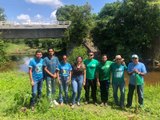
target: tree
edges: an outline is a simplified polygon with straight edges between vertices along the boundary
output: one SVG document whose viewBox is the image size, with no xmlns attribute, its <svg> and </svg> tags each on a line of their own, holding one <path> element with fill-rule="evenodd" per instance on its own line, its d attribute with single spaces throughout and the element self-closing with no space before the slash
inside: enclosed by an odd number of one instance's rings
<svg viewBox="0 0 160 120">
<path fill-rule="evenodd" d="M 60 21 L 70 21 L 72 22 L 70 27 L 69 28 L 66 33 L 66 38 L 67 36 L 68 40 L 67 42 L 71 42 L 75 44 L 79 44 L 78 45 L 82 43 L 84 39 L 85 38 L 87 37 L 91 29 L 93 23 L 92 21 L 91 8 L 89 4 L 87 2 L 87 4 L 83 6 L 67 5 L 58 9 L 56 15 L 57 15 L 57 19 Z"/>
<path fill-rule="evenodd" d="M 5 21 L 6 19 L 6 14 L 5 16 L 4 11 L 1 7 L 0 9 L 0 21 Z"/>
<path fill-rule="evenodd" d="M 145 52 L 148 48 L 149 51 L 151 49 L 153 40 L 159 35 L 160 29 L 160 9 L 156 3 L 154 4 L 150 4 L 150 2 L 156 1 L 154 0 L 125 0 L 120 4 L 116 2 L 111 4 L 109 4 L 105 5 L 105 6 L 98 15 L 99 16 L 99 20 L 97 23 L 97 27 L 94 28 L 93 33 L 94 38 L 94 42 L 98 42 L 99 48 L 102 50 L 106 50 L 113 55 L 118 54 L 126 55 L 127 56 L 133 53 L 136 53 L 142 56 L 142 57 L 146 57 Z"/>
</svg>

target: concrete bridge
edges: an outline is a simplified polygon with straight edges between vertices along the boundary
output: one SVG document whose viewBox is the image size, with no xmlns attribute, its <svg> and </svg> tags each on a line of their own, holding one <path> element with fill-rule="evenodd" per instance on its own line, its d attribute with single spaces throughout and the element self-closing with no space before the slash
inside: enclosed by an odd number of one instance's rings
<svg viewBox="0 0 160 120">
<path fill-rule="evenodd" d="M 57 21 L 53 23 L 20 23 L 8 22 L 4 21 L 0 21 L 0 38 L 9 39 L 14 39 L 23 38 L 21 39 L 30 38 L 60 38 L 64 37 L 64 33 L 66 29 L 70 26 L 71 22 L 69 21 Z"/>
</svg>

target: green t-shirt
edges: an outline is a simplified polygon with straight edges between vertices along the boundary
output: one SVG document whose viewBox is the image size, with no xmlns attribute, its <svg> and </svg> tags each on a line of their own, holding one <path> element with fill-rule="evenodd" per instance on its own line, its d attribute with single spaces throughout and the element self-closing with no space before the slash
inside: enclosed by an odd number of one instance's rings
<svg viewBox="0 0 160 120">
<path fill-rule="evenodd" d="M 118 65 L 117 63 L 113 63 L 111 66 L 112 78 L 112 83 L 117 84 L 115 83 L 119 84 L 117 83 L 123 83 L 124 81 L 124 71 L 127 70 L 127 66 L 125 65 L 121 65 L 123 64 Z"/>
<path fill-rule="evenodd" d="M 104 63 L 101 62 L 98 66 L 97 71 L 99 75 L 99 80 L 101 81 L 106 80 L 110 80 L 110 76 L 111 72 L 110 71 L 110 67 L 113 62 L 111 61 L 107 61 Z"/>
<path fill-rule="evenodd" d="M 86 67 L 86 78 L 90 80 L 92 80 L 96 78 L 96 70 L 99 63 L 97 60 L 93 59 L 91 60 L 87 59 L 83 61 L 85 62 L 84 63 Z"/>
</svg>

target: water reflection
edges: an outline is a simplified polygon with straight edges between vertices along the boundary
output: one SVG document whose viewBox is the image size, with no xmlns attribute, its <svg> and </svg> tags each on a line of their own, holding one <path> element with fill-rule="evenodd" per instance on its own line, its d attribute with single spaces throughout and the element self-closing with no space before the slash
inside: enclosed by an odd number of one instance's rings
<svg viewBox="0 0 160 120">
<path fill-rule="evenodd" d="M 28 66 L 31 59 L 31 57 L 24 57 L 24 59 L 23 57 L 21 61 L 23 62 L 19 65 L 19 69 L 20 71 L 28 73 Z"/>
</svg>

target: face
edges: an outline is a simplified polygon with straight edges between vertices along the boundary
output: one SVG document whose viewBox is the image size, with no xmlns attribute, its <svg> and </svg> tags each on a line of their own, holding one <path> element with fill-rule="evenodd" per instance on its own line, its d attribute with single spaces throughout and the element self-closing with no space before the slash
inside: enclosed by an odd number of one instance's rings
<svg viewBox="0 0 160 120">
<path fill-rule="evenodd" d="M 137 64 L 139 60 L 138 58 L 132 58 L 133 63 Z"/>
<path fill-rule="evenodd" d="M 116 58 L 116 63 L 121 64 L 122 62 L 122 58 Z"/>
<path fill-rule="evenodd" d="M 36 53 L 36 58 L 39 59 L 42 57 L 42 53 L 40 52 L 38 53 Z"/>
<path fill-rule="evenodd" d="M 105 62 L 107 60 L 107 56 L 105 55 L 103 56 L 102 57 L 102 62 Z"/>
<path fill-rule="evenodd" d="M 53 56 L 54 54 L 54 50 L 53 49 L 49 49 L 48 52 L 50 56 Z"/>
<path fill-rule="evenodd" d="M 78 63 L 82 62 L 82 58 L 80 57 L 78 57 L 77 60 Z"/>
<path fill-rule="evenodd" d="M 94 57 L 94 52 L 93 54 L 92 52 L 88 54 L 89 58 L 89 59 L 93 59 Z"/>
<path fill-rule="evenodd" d="M 67 61 L 67 56 L 65 54 L 62 59 L 64 63 L 65 62 Z"/>
</svg>

